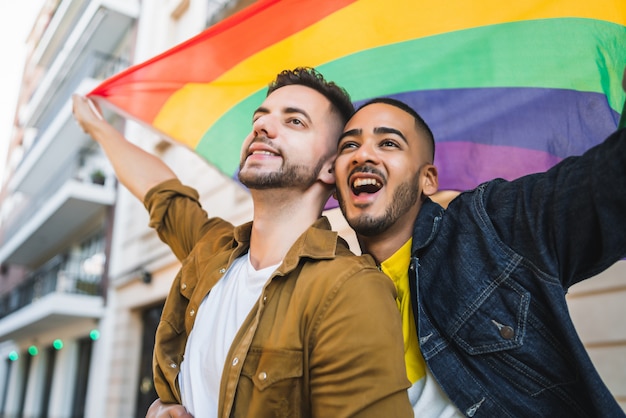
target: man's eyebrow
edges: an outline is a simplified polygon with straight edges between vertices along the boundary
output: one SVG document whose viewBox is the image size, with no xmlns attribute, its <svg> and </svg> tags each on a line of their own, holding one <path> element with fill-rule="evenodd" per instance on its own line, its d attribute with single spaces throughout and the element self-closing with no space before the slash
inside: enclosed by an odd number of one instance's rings
<svg viewBox="0 0 626 418">
<path fill-rule="evenodd" d="M 265 114 L 269 113 L 269 109 L 266 108 L 262 106 L 259 106 L 253 113 L 253 117 L 258 114 L 260 113 Z"/>
<path fill-rule="evenodd" d="M 286 114 L 291 114 L 295 113 L 300 114 L 306 118 L 310 123 L 311 119 L 308 113 L 304 110 L 300 108 L 294 107 L 287 107 L 282 109 L 282 112 Z M 269 114 L 270 110 L 266 107 L 260 106 L 254 111 L 253 116 L 253 117 L 257 115 L 258 114 Z"/>
<path fill-rule="evenodd" d="M 377 134 L 394 134 L 402 138 L 403 141 L 408 144 L 408 142 L 406 138 L 401 131 L 398 130 L 393 128 L 385 127 L 378 127 L 374 128 L 374 133 Z"/>
<path fill-rule="evenodd" d="M 292 107 L 287 107 L 283 109 L 283 113 L 290 114 L 297 113 L 302 115 L 306 118 L 308 122 L 311 122 L 311 119 L 308 113 L 304 110 L 300 108 Z"/>
<path fill-rule="evenodd" d="M 344 137 L 353 136 L 358 136 L 362 133 L 362 129 L 351 129 L 341 134 L 338 140 L 341 141 Z"/>
</svg>

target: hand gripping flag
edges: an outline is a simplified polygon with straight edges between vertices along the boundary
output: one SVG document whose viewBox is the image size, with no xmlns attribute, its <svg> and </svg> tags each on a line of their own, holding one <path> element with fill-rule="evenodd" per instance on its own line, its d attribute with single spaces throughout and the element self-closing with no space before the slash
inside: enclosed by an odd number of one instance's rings
<svg viewBox="0 0 626 418">
<path fill-rule="evenodd" d="M 251 129 L 251 114 L 264 98 L 267 85 L 280 70 L 310 65 L 348 90 L 357 105 L 370 98 L 381 96 L 395 97 L 412 105 L 432 127 L 436 141 L 441 189 L 466 190 L 496 176 L 511 179 L 532 172 L 543 171 L 568 155 L 577 155 L 604 139 L 617 127 L 625 96 L 620 84 L 626 60 L 626 0 L 530 0 L 519 2 L 449 0 L 441 2 L 406 0 L 262 0 L 158 56 L 134 66 L 103 82 L 89 96 L 127 117 L 148 125 L 164 136 L 192 148 L 227 175 L 236 177 L 241 143 Z"/>
</svg>

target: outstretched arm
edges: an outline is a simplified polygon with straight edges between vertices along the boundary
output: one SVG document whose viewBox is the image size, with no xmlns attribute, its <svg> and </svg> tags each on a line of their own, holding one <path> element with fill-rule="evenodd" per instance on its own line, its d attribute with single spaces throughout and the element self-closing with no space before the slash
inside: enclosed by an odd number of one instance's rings
<svg viewBox="0 0 626 418">
<path fill-rule="evenodd" d="M 626 255 L 624 211 L 626 207 L 626 130 L 622 129 L 612 134 L 600 144 L 581 155 L 567 158 L 544 173 L 532 174 L 511 182 L 495 181 L 485 191 L 487 211 L 502 240 L 518 253 L 531 261 L 533 265 L 549 275 L 559 279 L 565 288 L 599 273 Z M 626 91 L 626 70 L 622 83 Z"/>
<path fill-rule="evenodd" d="M 79 95 L 73 95 L 73 114 L 80 127 L 96 141 L 100 144 L 111 163 L 120 182 L 135 196 L 142 201 L 147 192 L 153 187 L 166 180 L 176 178 L 175 173 L 160 159 L 128 141 L 124 136 L 105 120 L 101 116 L 99 109 L 90 99 Z"/>
</svg>

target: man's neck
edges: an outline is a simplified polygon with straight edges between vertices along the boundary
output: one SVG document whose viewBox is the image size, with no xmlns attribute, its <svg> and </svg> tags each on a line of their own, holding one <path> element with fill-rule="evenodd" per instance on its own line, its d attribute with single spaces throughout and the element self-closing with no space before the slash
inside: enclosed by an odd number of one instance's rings
<svg viewBox="0 0 626 418">
<path fill-rule="evenodd" d="M 388 228 L 379 234 L 371 236 L 365 236 L 357 233 L 357 237 L 362 253 L 371 255 L 375 260 L 377 264 L 380 264 L 391 256 L 407 242 L 412 237 L 413 229 L 413 225 L 416 217 L 419 210 L 419 206 L 414 209 L 406 212 L 403 216 L 399 218 Z"/>
<path fill-rule="evenodd" d="M 402 247 L 411 236 L 412 235 L 385 235 L 386 236 L 381 235 L 370 237 L 358 236 L 358 240 L 362 251 L 365 254 L 370 254 L 379 265 L 393 255 L 396 251 Z"/>
<path fill-rule="evenodd" d="M 297 239 L 320 217 L 324 204 L 319 196 L 309 191 L 305 192 L 299 191 L 279 190 L 278 192 L 270 190 L 252 191 L 254 204 L 254 214 L 250 242 L 250 259 L 254 268 L 258 270 L 281 262 Z"/>
</svg>

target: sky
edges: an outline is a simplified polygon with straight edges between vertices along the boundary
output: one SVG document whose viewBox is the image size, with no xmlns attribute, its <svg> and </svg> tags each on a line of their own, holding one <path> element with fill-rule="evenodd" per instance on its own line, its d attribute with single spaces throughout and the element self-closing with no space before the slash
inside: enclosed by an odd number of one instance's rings
<svg viewBox="0 0 626 418">
<path fill-rule="evenodd" d="M 6 153 L 10 137 L 13 118 L 23 69 L 26 40 L 36 17 L 43 4 L 43 0 L 0 0 L 0 52 L 3 58 L 0 67 L 0 183 L 1 186 L 6 160 Z"/>
</svg>

